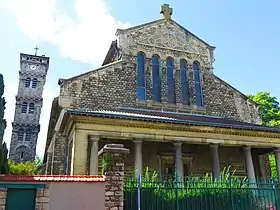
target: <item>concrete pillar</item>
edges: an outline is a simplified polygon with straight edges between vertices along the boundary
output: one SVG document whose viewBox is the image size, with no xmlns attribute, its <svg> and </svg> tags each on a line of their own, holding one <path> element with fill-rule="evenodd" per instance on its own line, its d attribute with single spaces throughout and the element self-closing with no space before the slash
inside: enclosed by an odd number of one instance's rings
<svg viewBox="0 0 280 210">
<path fill-rule="evenodd" d="M 98 146 L 99 136 L 91 135 L 89 137 L 89 141 L 91 141 L 90 156 L 90 162 L 89 167 L 90 165 L 89 169 L 90 167 L 89 174 L 92 175 L 98 175 Z"/>
<path fill-rule="evenodd" d="M 184 177 L 183 160 L 182 157 L 182 143 L 180 142 L 175 142 L 173 143 L 175 147 L 175 172 L 179 180 L 182 180 Z"/>
<path fill-rule="evenodd" d="M 278 180 L 280 181 L 280 148 L 276 148 L 274 151 L 276 164 L 276 168 L 278 176 Z"/>
<path fill-rule="evenodd" d="M 134 159 L 135 169 L 135 175 L 137 178 L 140 174 L 142 177 L 143 173 L 143 169 L 142 156 L 142 140 L 135 140 L 134 143 L 135 155 Z"/>
<path fill-rule="evenodd" d="M 249 180 L 253 180 L 254 181 L 256 180 L 254 168 L 252 157 L 251 151 L 251 147 L 249 146 L 244 146 L 243 148 L 244 152 L 245 160 L 246 173 Z"/>
<path fill-rule="evenodd" d="M 210 144 L 211 154 L 212 171 L 212 175 L 214 179 L 219 179 L 220 175 L 220 163 L 218 149 L 218 144 Z"/>
</svg>

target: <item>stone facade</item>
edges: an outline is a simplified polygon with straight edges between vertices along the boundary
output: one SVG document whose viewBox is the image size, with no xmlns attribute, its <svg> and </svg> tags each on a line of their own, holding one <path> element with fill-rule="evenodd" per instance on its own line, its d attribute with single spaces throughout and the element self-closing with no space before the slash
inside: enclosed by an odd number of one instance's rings
<svg viewBox="0 0 280 210">
<path fill-rule="evenodd" d="M 216 76 L 213 72 L 213 52 L 214 48 L 199 39 L 173 21 L 161 20 L 135 27 L 130 29 L 118 31 L 118 46 L 122 53 L 122 60 L 105 65 L 99 69 L 65 80 L 60 80 L 60 94 L 59 98 L 61 107 L 66 107 L 85 110 L 106 109 L 113 107 L 129 107 L 181 112 L 190 113 L 198 113 L 218 116 L 226 118 L 258 124 L 261 123 L 258 113 L 257 105 L 251 101 L 243 94 Z M 136 57 L 138 52 L 145 52 L 146 60 L 146 87 L 147 101 L 141 101 L 137 100 L 137 68 Z M 153 102 L 152 97 L 152 73 L 151 58 L 154 54 L 158 55 L 161 59 L 160 67 L 161 71 L 161 87 L 162 103 Z M 165 59 L 169 56 L 174 59 L 174 72 L 176 99 L 176 104 L 168 104 L 167 99 L 166 64 Z M 180 72 L 179 65 L 180 59 L 185 59 L 188 64 L 188 77 L 190 101 L 190 105 L 183 105 L 182 100 Z M 201 69 L 201 79 L 204 107 L 198 107 L 195 105 L 194 78 L 193 70 L 191 64 L 195 61 L 199 61 Z"/>
<path fill-rule="evenodd" d="M 36 200 L 36 206 L 35 210 L 49 210 L 49 202 L 50 204 L 49 195 L 49 189 L 47 188 L 43 188 L 45 189 L 37 189 Z"/>
<path fill-rule="evenodd" d="M 13 128 L 12 133 L 10 148 L 9 159 L 17 162 L 24 161 L 33 160 L 35 159 L 38 134 L 40 131 L 40 127 L 39 120 L 40 122 L 41 109 L 43 104 L 43 100 L 42 96 L 45 83 L 46 79 L 47 72 L 49 67 L 49 58 L 44 56 L 29 55 L 25 54 L 20 54 L 20 62 L 19 81 L 18 92 L 16 98 L 16 104 L 15 109 L 14 120 L 12 124 Z"/>
</svg>

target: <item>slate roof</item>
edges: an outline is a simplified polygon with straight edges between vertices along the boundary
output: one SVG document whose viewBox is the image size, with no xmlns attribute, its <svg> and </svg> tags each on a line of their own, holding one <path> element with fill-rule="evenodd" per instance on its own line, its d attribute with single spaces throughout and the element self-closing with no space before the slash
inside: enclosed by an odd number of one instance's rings
<svg viewBox="0 0 280 210">
<path fill-rule="evenodd" d="M 279 128 L 263 126 L 251 123 L 249 123 L 233 120 L 223 118 L 215 116 L 204 115 L 198 114 L 190 114 L 174 112 L 159 111 L 130 108 L 117 108 L 109 110 L 98 110 L 92 111 L 80 110 L 76 110 L 70 109 L 66 112 L 73 115 L 83 115 L 95 117 L 99 117 L 121 119 L 134 120 L 145 121 L 166 123 L 179 124 L 189 125 L 204 126 L 216 127 L 225 128 L 232 128 L 246 130 L 264 131 L 271 132 L 280 132 Z"/>
</svg>

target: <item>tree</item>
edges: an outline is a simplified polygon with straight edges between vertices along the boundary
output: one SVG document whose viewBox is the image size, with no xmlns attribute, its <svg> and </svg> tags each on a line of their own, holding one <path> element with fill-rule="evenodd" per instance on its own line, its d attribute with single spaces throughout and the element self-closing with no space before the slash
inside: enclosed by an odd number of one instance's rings
<svg viewBox="0 0 280 210">
<path fill-rule="evenodd" d="M 6 119 L 5 121 L 4 116 L 5 104 L 6 104 L 5 99 L 3 96 L 4 92 L 4 79 L 2 74 L 0 74 L 0 145 L 2 145 L 3 140 L 4 132 L 6 128 Z"/>
<path fill-rule="evenodd" d="M 259 106 L 260 116 L 262 120 L 262 124 L 266 126 L 280 127 L 280 108 L 279 103 L 276 97 L 270 95 L 270 93 L 266 92 L 259 92 L 255 95 L 248 95 L 249 98 L 259 104 Z"/>
<path fill-rule="evenodd" d="M 280 127 L 280 108 L 279 103 L 276 97 L 270 95 L 270 93 L 266 92 L 259 92 L 255 95 L 248 95 L 249 98 L 259 104 L 259 108 L 260 116 L 262 120 L 262 124 L 266 126 Z M 272 175 L 273 177 L 277 177 L 277 173 L 275 157 L 273 153 L 269 155 L 269 159 Z"/>
</svg>

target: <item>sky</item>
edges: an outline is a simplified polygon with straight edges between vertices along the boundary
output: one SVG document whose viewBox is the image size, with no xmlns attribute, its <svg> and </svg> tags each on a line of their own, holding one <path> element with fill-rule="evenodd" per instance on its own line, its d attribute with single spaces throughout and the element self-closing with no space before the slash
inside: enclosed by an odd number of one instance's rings
<svg viewBox="0 0 280 210">
<path fill-rule="evenodd" d="M 274 0 L 266 1 L 242 0 L 229 1 L 215 0 L 197 0 L 193 1 L 179 0 L 152 1 L 142 0 L 142 3 L 128 0 L 0 0 L 0 23 L 1 27 L 0 34 L 0 73 L 4 74 L 5 88 L 5 97 L 7 102 L 5 116 L 8 126 L 5 132 L 4 139 L 9 145 L 10 141 L 15 104 L 15 98 L 18 86 L 18 77 L 20 53 L 34 54 L 34 49 L 36 45 L 40 48 L 39 53 L 50 57 L 50 64 L 43 96 L 44 99 L 40 123 L 42 128 L 38 138 L 37 155 L 43 156 L 50 112 L 51 102 L 59 93 L 58 79 L 71 77 L 99 67 L 104 59 L 111 42 L 116 39 L 115 34 L 117 28 L 123 29 L 161 18 L 160 6 L 167 2 L 173 9 L 172 18 L 187 29 L 211 45 L 216 47 L 215 54 L 214 73 L 245 94 L 254 94 L 260 91 L 266 91 L 280 99 L 279 84 L 280 69 L 276 62 L 280 57 L 280 22 L 280 1 Z"/>
</svg>

